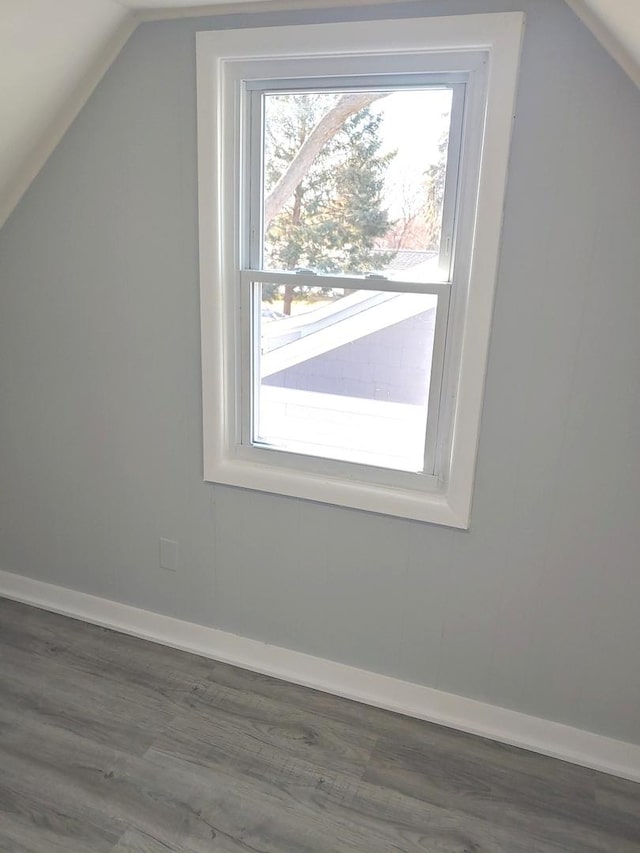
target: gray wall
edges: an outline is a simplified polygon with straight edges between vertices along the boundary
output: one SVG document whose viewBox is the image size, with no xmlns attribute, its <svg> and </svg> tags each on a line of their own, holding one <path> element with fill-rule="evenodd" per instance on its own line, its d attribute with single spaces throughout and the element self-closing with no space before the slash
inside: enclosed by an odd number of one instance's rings
<svg viewBox="0 0 640 853">
<path fill-rule="evenodd" d="M 137 31 L 0 234 L 0 564 L 1 568 L 640 743 L 640 563 L 639 221 L 640 207 L 640 94 L 559 0 L 506 0 L 426 2 L 393 6 L 396 15 L 524 8 L 528 15 L 471 531 L 465 532 L 202 483 L 196 189 L 194 31 L 218 25 L 214 18 L 144 25 Z M 158 569 L 158 536 L 180 540 L 182 566 L 176 575 Z M 350 16 L 345 9 L 317 17 Z M 308 20 L 309 11 L 287 19 Z"/>
</svg>

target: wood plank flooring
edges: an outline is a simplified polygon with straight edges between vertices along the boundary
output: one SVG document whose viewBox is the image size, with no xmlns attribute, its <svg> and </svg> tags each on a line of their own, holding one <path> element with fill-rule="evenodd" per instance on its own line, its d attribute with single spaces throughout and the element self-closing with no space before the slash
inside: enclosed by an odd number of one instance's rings
<svg viewBox="0 0 640 853">
<path fill-rule="evenodd" d="M 640 853 L 640 785 L 506 746 L 299 687 L 15 603 L 0 599 L 0 852 L 7 853 L 360 853 Z"/>
</svg>

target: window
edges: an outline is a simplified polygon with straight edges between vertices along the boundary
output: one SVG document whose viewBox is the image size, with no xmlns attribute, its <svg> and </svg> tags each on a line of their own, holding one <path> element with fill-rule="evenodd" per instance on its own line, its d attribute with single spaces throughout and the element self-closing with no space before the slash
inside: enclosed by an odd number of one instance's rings
<svg viewBox="0 0 640 853">
<path fill-rule="evenodd" d="M 246 317 L 252 313 L 255 342 L 244 372 L 250 395 L 245 410 L 254 414 L 245 438 L 253 446 L 400 471 L 434 474 L 436 436 L 449 302 L 465 78 L 456 74 L 392 75 L 365 78 L 350 76 L 341 81 L 324 78 L 250 82 L 249 134 L 255 156 L 250 158 L 248 186 L 252 186 L 245 237 L 249 269 L 244 270 Z"/>
<path fill-rule="evenodd" d="M 468 527 L 499 241 L 516 76 L 523 17 L 517 13 L 335 25 L 331 24 L 198 33 L 199 180 L 205 479 L 213 481 L 460 527 Z"/>
</svg>

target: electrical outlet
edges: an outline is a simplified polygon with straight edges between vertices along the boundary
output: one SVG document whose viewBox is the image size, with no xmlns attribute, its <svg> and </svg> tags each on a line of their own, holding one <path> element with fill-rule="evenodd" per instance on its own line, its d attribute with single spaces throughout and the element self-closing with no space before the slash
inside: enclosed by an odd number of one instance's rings
<svg viewBox="0 0 640 853">
<path fill-rule="evenodd" d="M 177 541 L 161 538 L 159 539 L 159 557 L 160 567 L 168 571 L 176 572 L 178 569 L 178 560 L 179 550 Z"/>
</svg>

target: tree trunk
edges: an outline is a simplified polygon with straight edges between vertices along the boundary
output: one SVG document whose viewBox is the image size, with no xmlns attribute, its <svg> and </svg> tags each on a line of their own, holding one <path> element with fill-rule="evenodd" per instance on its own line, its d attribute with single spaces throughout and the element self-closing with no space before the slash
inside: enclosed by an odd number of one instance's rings
<svg viewBox="0 0 640 853">
<path fill-rule="evenodd" d="M 293 298 L 294 298 L 294 286 L 287 284 L 285 287 L 283 298 L 283 312 L 286 316 L 290 316 L 291 314 Z"/>
<path fill-rule="evenodd" d="M 292 224 L 295 228 L 300 222 L 302 206 L 302 201 L 303 193 L 301 183 L 295 188 L 295 196 L 292 220 Z M 295 286 L 289 285 L 285 285 L 283 300 L 283 313 L 287 316 L 291 315 L 292 306 L 295 290 Z M 295 270 L 298 265 L 299 253 L 295 259 L 291 259 L 287 269 Z"/>
</svg>

